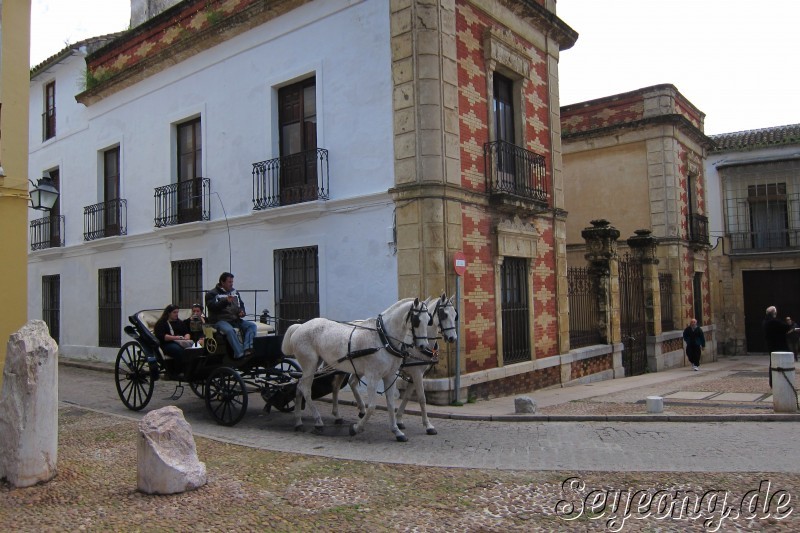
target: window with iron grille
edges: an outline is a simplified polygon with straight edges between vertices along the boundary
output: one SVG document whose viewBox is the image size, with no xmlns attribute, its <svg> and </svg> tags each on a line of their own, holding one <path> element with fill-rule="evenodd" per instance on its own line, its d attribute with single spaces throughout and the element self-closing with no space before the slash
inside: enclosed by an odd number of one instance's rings
<svg viewBox="0 0 800 533">
<path fill-rule="evenodd" d="M 43 140 L 47 140 L 55 136 L 56 132 L 56 118 L 55 95 L 55 80 L 45 85 L 43 122 Z"/>
<path fill-rule="evenodd" d="M 501 269 L 501 285 L 502 295 L 501 306 L 503 345 L 503 358 L 504 364 L 514 363 L 531 360 L 531 351 L 529 329 L 529 312 L 527 266 L 527 260 L 523 258 L 505 257 Z"/>
<path fill-rule="evenodd" d="M 121 268 L 116 268 L 99 269 L 98 274 L 98 296 L 99 340 L 98 345 L 102 347 L 119 347 L 121 342 Z"/>
<path fill-rule="evenodd" d="M 293 322 L 303 322 L 319 316 L 319 282 L 318 253 L 317 246 L 309 247 L 277 250 L 274 252 L 275 270 L 275 291 L 276 295 L 275 308 L 278 321 L 277 329 L 279 334 L 283 334 Z"/>
<path fill-rule="evenodd" d="M 172 261 L 172 304 L 177 305 L 182 308 L 188 308 L 195 303 L 203 304 L 202 273 L 202 259 L 191 259 L 191 260 Z"/>
<path fill-rule="evenodd" d="M 60 343 L 60 275 L 49 275 L 47 276 L 42 276 L 42 319 L 47 325 L 49 329 L 51 337 L 58 343 Z"/>
</svg>

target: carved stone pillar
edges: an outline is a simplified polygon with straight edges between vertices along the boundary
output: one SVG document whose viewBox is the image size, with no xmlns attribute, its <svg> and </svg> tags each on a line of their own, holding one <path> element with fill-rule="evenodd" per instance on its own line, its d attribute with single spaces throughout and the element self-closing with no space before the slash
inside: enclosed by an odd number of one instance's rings
<svg viewBox="0 0 800 533">
<path fill-rule="evenodd" d="M 599 219 L 591 221 L 592 226 L 584 229 L 581 234 L 587 244 L 588 252 L 584 255 L 589 264 L 589 271 L 597 288 L 597 293 L 600 321 L 598 325 L 603 341 L 608 344 L 619 343 L 621 339 L 620 322 L 620 298 L 618 274 L 617 240 L 621 233 L 606 220 Z"/>
<path fill-rule="evenodd" d="M 657 255 L 658 239 L 652 235 L 651 231 L 647 229 L 635 230 L 635 236 L 628 238 L 627 242 L 634 258 L 642 264 L 646 331 L 648 336 L 656 336 L 661 334 L 661 318 L 660 289 L 658 275 L 658 266 L 659 262 Z"/>
</svg>

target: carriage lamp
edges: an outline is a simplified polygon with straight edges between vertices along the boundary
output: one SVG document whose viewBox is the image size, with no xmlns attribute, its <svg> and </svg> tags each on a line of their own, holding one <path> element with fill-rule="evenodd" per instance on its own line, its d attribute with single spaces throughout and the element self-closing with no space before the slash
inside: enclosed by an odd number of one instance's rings
<svg viewBox="0 0 800 533">
<path fill-rule="evenodd" d="M 32 180 L 28 180 L 34 188 L 30 192 L 30 207 L 35 210 L 50 211 L 53 207 L 59 196 L 59 192 L 56 188 L 54 183 L 48 172 L 44 172 L 42 178 L 38 179 L 38 184 L 34 184 Z"/>
</svg>

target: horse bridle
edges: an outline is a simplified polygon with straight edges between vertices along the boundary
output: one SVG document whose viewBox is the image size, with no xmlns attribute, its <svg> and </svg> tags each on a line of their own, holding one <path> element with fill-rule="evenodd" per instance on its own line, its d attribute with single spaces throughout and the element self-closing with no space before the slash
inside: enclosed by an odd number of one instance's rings
<svg viewBox="0 0 800 533">
<path fill-rule="evenodd" d="M 439 299 L 434 309 L 434 313 L 437 317 L 439 322 L 439 329 L 443 336 L 446 331 L 453 331 L 457 330 L 456 324 L 458 323 L 459 315 L 457 310 L 450 300 L 446 299 Z M 446 307 L 454 307 L 455 315 L 454 323 L 453 327 L 445 328 L 441 325 L 447 317 Z"/>
</svg>

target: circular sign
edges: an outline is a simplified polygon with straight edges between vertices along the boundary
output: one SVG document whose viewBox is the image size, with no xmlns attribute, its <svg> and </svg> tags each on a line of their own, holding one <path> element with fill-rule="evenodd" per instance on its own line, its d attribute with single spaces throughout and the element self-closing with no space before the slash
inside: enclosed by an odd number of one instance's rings
<svg viewBox="0 0 800 533">
<path fill-rule="evenodd" d="M 461 252 L 456 252 L 454 255 L 454 268 L 455 272 L 458 276 L 462 276 L 466 273 L 467 261 L 465 255 Z"/>
</svg>

